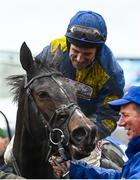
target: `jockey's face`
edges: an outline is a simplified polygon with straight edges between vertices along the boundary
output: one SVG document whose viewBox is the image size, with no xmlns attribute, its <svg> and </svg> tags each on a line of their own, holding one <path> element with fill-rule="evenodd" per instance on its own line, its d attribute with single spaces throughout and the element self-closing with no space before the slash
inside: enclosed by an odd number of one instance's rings
<svg viewBox="0 0 140 180">
<path fill-rule="evenodd" d="M 77 69 L 81 69 L 86 67 L 92 63 L 94 61 L 96 54 L 97 49 L 95 48 L 81 48 L 76 46 L 72 44 L 71 43 L 69 55 L 72 63 L 75 68 Z"/>
<path fill-rule="evenodd" d="M 120 110 L 121 114 L 121 116 L 118 122 L 118 125 L 125 128 L 127 131 L 127 135 L 129 140 L 133 139 L 135 137 L 140 135 L 140 110 L 138 110 L 136 105 L 134 104 L 136 103 L 128 103 L 130 104 L 122 105 Z"/>
</svg>

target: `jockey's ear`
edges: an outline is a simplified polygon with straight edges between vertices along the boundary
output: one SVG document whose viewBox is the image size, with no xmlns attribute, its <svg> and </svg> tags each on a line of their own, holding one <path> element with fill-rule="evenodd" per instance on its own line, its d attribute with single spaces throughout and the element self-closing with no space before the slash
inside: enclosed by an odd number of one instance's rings
<svg viewBox="0 0 140 180">
<path fill-rule="evenodd" d="M 24 41 L 20 49 L 20 62 L 23 68 L 26 72 L 30 72 L 31 69 L 34 63 L 31 51 L 30 50 L 26 44 Z"/>
</svg>

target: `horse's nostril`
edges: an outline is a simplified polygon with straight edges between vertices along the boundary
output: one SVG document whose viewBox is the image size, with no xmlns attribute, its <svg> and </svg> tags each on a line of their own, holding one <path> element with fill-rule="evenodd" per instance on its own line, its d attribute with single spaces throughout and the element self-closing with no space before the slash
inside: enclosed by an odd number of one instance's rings
<svg viewBox="0 0 140 180">
<path fill-rule="evenodd" d="M 72 133 L 71 137 L 74 142 L 76 141 L 76 143 L 82 141 L 84 138 L 85 140 L 86 135 L 87 137 L 87 132 L 85 128 L 84 127 L 80 127 L 76 129 L 72 132 Z"/>
</svg>

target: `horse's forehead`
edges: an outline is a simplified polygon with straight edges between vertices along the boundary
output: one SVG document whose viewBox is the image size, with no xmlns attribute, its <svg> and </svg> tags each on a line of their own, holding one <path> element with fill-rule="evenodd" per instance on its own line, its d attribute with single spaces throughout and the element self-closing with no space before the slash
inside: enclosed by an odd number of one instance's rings
<svg viewBox="0 0 140 180">
<path fill-rule="evenodd" d="M 53 74 L 55 75 L 45 76 L 45 77 L 43 76 L 40 78 L 35 79 L 31 87 L 32 91 L 36 93 L 41 93 L 45 92 L 49 93 L 50 96 L 52 96 L 52 98 L 56 98 L 57 99 L 61 98 L 61 100 L 67 99 L 76 100 L 76 92 L 74 88 L 74 86 L 70 86 L 66 79 L 62 76 L 57 75 Z"/>
<path fill-rule="evenodd" d="M 64 78 L 60 76 L 53 74 L 52 76 L 51 73 L 46 73 L 44 74 L 40 74 L 34 77 L 32 77 L 36 80 L 34 82 L 39 84 L 43 84 L 47 83 L 46 84 L 51 83 L 58 84 L 56 83 L 63 85 L 64 84 L 63 81 L 64 83 Z"/>
<path fill-rule="evenodd" d="M 32 84 L 32 89 L 37 90 L 39 90 L 41 87 L 42 91 L 44 87 L 45 90 L 47 87 L 48 91 L 50 88 L 51 90 L 54 89 L 56 90 L 56 88 L 59 89 L 59 88 L 62 89 L 60 88 L 65 87 L 66 90 L 68 88 L 68 84 L 67 83 L 64 79 L 63 77 L 59 76 L 55 76 L 47 75 L 49 76 L 45 75 L 39 75 L 42 77 L 36 78 L 35 79 Z"/>
</svg>

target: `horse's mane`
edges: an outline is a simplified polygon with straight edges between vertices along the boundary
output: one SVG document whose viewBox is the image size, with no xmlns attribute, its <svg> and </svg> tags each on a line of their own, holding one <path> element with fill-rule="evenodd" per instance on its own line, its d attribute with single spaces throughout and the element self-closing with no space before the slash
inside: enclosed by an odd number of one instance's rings
<svg viewBox="0 0 140 180">
<path fill-rule="evenodd" d="M 14 96 L 13 99 L 14 102 L 17 102 L 19 98 L 21 91 L 22 93 L 24 89 L 25 75 L 13 75 L 6 78 L 7 82 L 8 80 L 8 86 L 9 84 L 11 86 L 10 93 L 11 91 Z"/>
<path fill-rule="evenodd" d="M 25 79 L 27 75 L 25 74 L 21 74 L 23 75 L 13 75 L 9 76 L 6 78 L 7 82 L 8 85 L 11 86 L 10 92 L 14 95 L 13 97 L 13 101 L 16 102 L 19 100 L 20 94 L 23 94 L 24 92 Z M 47 64 L 41 63 L 39 62 L 35 63 L 38 71 L 41 72 L 42 70 L 42 73 L 50 71 L 49 72 L 59 73 L 58 72 L 61 74 L 59 70 L 54 65 L 52 62 L 54 60 L 48 60 L 47 58 Z"/>
</svg>

